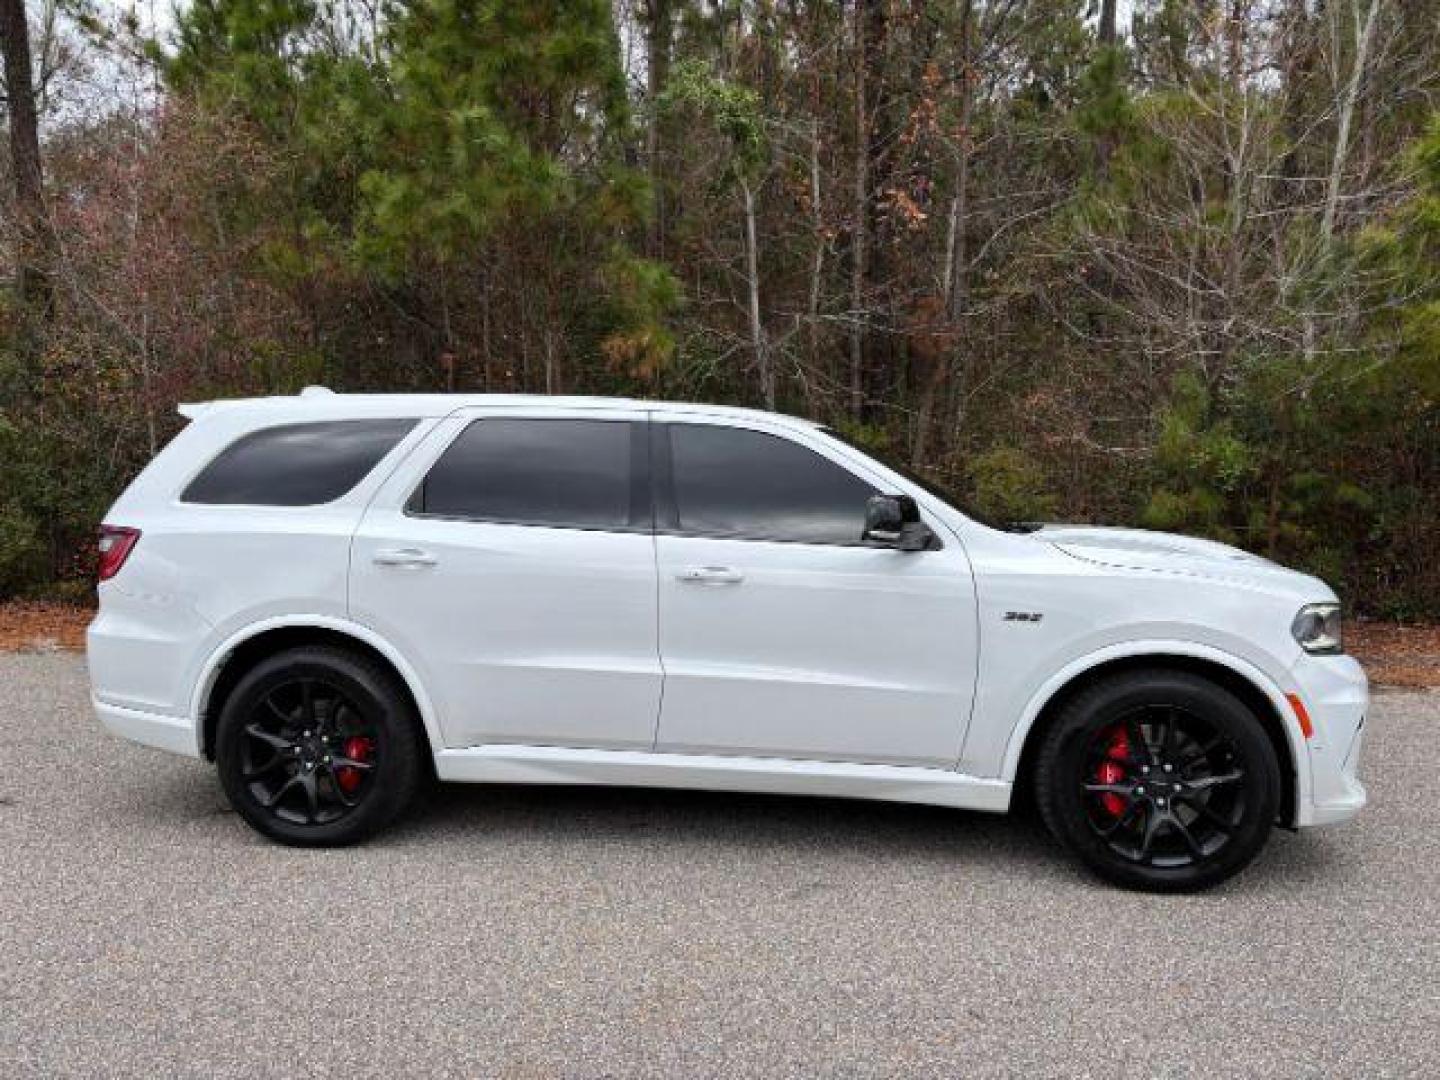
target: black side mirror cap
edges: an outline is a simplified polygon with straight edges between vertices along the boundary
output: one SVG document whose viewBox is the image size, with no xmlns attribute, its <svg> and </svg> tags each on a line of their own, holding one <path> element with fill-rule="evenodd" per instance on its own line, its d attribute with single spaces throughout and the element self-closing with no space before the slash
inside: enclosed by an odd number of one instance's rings
<svg viewBox="0 0 1440 1080">
<path fill-rule="evenodd" d="M 908 552 L 930 550 L 939 546 L 936 536 L 930 528 L 921 520 L 917 504 L 910 495 L 873 495 L 867 502 L 864 534 L 862 540 L 868 546 Z"/>
</svg>

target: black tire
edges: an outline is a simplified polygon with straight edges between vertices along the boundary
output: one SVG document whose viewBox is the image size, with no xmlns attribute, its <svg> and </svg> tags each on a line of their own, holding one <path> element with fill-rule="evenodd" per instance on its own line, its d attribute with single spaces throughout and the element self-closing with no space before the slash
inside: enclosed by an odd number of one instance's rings
<svg viewBox="0 0 1440 1080">
<path fill-rule="evenodd" d="M 270 656 L 243 675 L 225 703 L 217 725 L 216 761 L 221 783 L 232 806 L 257 831 L 278 842 L 296 846 L 342 846 L 363 840 L 395 821 L 411 803 L 424 773 L 425 740 L 411 701 L 391 672 L 368 658 L 337 646 L 305 646 Z"/>
<path fill-rule="evenodd" d="M 1277 814 L 1281 785 L 1276 753 L 1257 716 L 1233 694 L 1205 678 L 1184 672 L 1157 670 L 1120 674 L 1085 689 L 1065 704 L 1044 739 L 1036 765 L 1035 794 L 1044 824 L 1063 845 L 1100 876 L 1122 886 L 1156 892 L 1196 891 L 1213 886 L 1243 870 L 1263 848 Z"/>
</svg>

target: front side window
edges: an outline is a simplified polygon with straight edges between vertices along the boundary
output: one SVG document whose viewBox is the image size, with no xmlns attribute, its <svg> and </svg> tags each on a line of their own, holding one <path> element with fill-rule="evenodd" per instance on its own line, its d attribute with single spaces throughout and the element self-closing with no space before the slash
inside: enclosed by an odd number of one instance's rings
<svg viewBox="0 0 1440 1080">
<path fill-rule="evenodd" d="M 231 444 L 206 466 L 183 491 L 181 501 L 193 504 L 283 506 L 309 506 L 331 502 L 352 490 L 417 423 L 415 419 L 382 419 L 314 422 L 276 426 L 251 432 Z"/>
<path fill-rule="evenodd" d="M 823 456 L 790 440 L 754 430 L 699 424 L 669 425 L 673 498 L 671 529 L 684 533 L 751 539 L 852 546 L 861 544 L 868 498 L 878 493 L 874 487 Z"/>
<path fill-rule="evenodd" d="M 643 430 L 628 421 L 572 419 L 499 419 L 475 420 L 445 450 L 411 500 L 409 511 L 425 515 L 504 523 L 615 530 L 648 525 L 648 490 L 641 490 L 633 475 L 634 446 L 644 453 Z"/>
</svg>

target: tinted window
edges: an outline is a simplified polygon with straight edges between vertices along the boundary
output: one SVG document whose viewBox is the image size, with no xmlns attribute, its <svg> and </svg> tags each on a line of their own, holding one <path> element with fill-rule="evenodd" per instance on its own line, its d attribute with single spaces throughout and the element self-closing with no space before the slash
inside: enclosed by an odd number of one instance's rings
<svg viewBox="0 0 1440 1080">
<path fill-rule="evenodd" d="M 619 528 L 641 523 L 642 509 L 632 506 L 632 424 L 624 421 L 487 419 L 472 423 L 440 457 L 412 501 L 412 509 L 425 514 L 512 523 L 597 528 Z"/>
<path fill-rule="evenodd" d="M 859 544 L 862 538 L 867 500 L 877 492 L 872 486 L 817 453 L 785 439 L 746 429 L 687 424 L 670 426 L 676 526 L 681 532 L 827 544 Z"/>
<path fill-rule="evenodd" d="M 277 426 L 253 432 L 237 440 L 214 459 L 185 489 L 181 500 L 190 503 L 289 506 L 314 505 L 333 501 L 350 490 L 415 426 L 416 420 L 384 420 L 322 422 Z"/>
</svg>

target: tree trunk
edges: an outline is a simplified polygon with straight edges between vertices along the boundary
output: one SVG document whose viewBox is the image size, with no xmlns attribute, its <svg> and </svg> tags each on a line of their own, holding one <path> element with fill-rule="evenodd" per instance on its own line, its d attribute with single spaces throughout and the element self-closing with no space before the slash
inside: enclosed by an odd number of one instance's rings
<svg viewBox="0 0 1440 1080">
<path fill-rule="evenodd" d="M 769 360 L 761 314 L 754 194 L 749 182 L 742 180 L 741 185 L 744 205 L 746 248 L 746 267 L 749 321 L 752 353 L 766 409 L 774 410 L 776 403 L 776 382 Z"/>
<path fill-rule="evenodd" d="M 653 203 L 650 236 L 650 256 L 657 258 L 663 257 L 666 209 L 662 179 L 661 157 L 662 147 L 658 102 L 668 80 L 671 59 L 674 0 L 646 0 L 644 7 L 646 59 L 646 102 L 649 108 L 648 124 L 646 132 L 646 164 L 651 182 Z"/>
<path fill-rule="evenodd" d="M 1116 0 L 1102 0 L 1098 33 L 1099 43 L 1103 46 L 1115 45 L 1117 39 L 1117 30 L 1116 26 L 1117 8 Z M 968 4 L 966 15 L 968 16 Z"/>
<path fill-rule="evenodd" d="M 1225 31 L 1227 77 L 1238 93 L 1243 91 L 1243 84 L 1246 77 L 1244 51 L 1250 4 L 1249 0 L 1231 0 Z"/>
<path fill-rule="evenodd" d="M 944 281 L 947 312 L 951 321 L 959 320 L 968 301 L 968 250 L 965 227 L 968 210 L 968 192 L 972 142 L 970 129 L 973 112 L 973 77 L 971 52 L 973 0 L 964 0 L 962 9 L 960 55 L 961 69 L 958 88 L 960 96 L 958 105 L 959 123 L 956 157 L 955 194 L 951 204 Z"/>
<path fill-rule="evenodd" d="M 1301 176 L 1299 149 L 1304 136 L 1307 119 L 1305 114 L 1306 94 L 1312 78 L 1316 56 L 1316 43 L 1308 8 L 1308 0 L 1287 0 L 1282 23 L 1282 128 L 1287 147 L 1279 165 L 1287 196 L 1294 198 L 1296 191 L 1295 181 Z"/>
<path fill-rule="evenodd" d="M 1326 199 L 1321 225 L 1322 241 L 1327 247 L 1333 237 L 1343 179 L 1348 155 L 1350 134 L 1354 114 L 1369 57 L 1382 0 L 1371 0 L 1369 11 L 1362 28 L 1357 0 L 1353 10 L 1357 38 L 1353 66 L 1339 106 L 1338 128 L 1328 181 Z"/>
<path fill-rule="evenodd" d="M 10 150 L 19 238 L 18 251 L 18 295 L 23 304 L 46 320 L 52 312 L 53 298 L 48 272 L 49 230 L 44 198 L 42 169 L 28 25 L 23 0 L 0 0 L 0 52 L 3 56 L 7 95 Z"/>
<path fill-rule="evenodd" d="M 869 130 L 866 101 L 866 5 L 875 0 L 857 0 L 855 8 L 854 35 L 855 88 L 854 93 L 854 184 L 851 231 L 851 288 L 849 322 L 849 409 L 852 419 L 860 421 L 864 402 L 863 388 L 866 258 L 868 242 L 869 194 L 868 166 L 869 160 Z"/>
<path fill-rule="evenodd" d="M 1326 195 L 1320 227 L 1320 253 L 1322 258 L 1327 254 L 1333 241 L 1341 191 L 1349 150 L 1350 131 L 1367 63 L 1382 0 L 1372 0 L 1363 27 L 1360 22 L 1359 0 L 1354 0 L 1352 8 L 1356 37 L 1353 65 L 1338 106 L 1337 134 L 1328 175 Z M 1313 361 L 1319 349 L 1319 335 L 1313 310 L 1306 309 L 1302 323 L 1302 350 L 1307 363 Z"/>
<path fill-rule="evenodd" d="M 824 233 L 824 218 L 822 202 L 820 147 L 820 123 L 816 118 L 811 124 L 810 171 L 810 191 L 814 239 L 807 306 L 809 353 L 809 363 L 812 368 L 816 366 L 819 354 L 819 324 L 824 265 L 827 243 Z"/>
<path fill-rule="evenodd" d="M 967 228 L 969 179 L 973 144 L 970 130 L 973 114 L 974 98 L 973 45 L 974 0 L 964 0 L 961 25 L 960 60 L 962 68 L 959 84 L 960 99 L 959 106 L 960 130 L 957 150 L 955 194 L 951 204 L 945 279 L 945 310 L 950 323 L 955 326 L 962 322 L 969 304 L 969 261 Z M 953 337 L 952 361 L 954 368 L 952 382 L 956 392 L 954 423 L 957 432 L 963 421 L 965 404 L 964 395 L 968 380 L 965 376 L 966 359 L 962 354 L 968 345 L 963 334 L 957 332 Z M 921 431 L 928 428 L 934 403 L 932 399 L 922 404 Z M 923 435 L 915 447 L 916 465 L 926 450 Z M 938 395 L 938 383 L 933 392 Z"/>
</svg>

